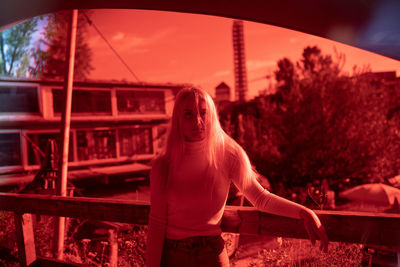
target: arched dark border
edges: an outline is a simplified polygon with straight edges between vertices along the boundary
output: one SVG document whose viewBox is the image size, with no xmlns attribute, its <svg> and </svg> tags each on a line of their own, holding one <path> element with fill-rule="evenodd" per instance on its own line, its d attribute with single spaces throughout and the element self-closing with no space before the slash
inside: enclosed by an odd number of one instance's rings
<svg viewBox="0 0 400 267">
<path fill-rule="evenodd" d="M 25 19 L 39 15 L 66 9 L 139 9 L 172 11 L 212 15 L 242 19 L 274 25 L 296 30 L 337 41 L 377 53 L 389 57 L 400 60 L 400 14 L 400 0 L 265 0 L 136 0 L 4 0 L 0 0 L 0 28 Z"/>
</svg>

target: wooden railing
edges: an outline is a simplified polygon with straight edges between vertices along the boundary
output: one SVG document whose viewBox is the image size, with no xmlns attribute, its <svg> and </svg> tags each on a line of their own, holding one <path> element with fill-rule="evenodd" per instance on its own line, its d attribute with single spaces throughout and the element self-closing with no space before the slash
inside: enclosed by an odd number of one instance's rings
<svg viewBox="0 0 400 267">
<path fill-rule="evenodd" d="M 0 193 L 0 210 L 11 211 L 15 213 L 17 237 L 20 261 L 21 266 L 28 266 L 33 264 L 37 259 L 35 251 L 34 238 L 30 214 L 35 214 L 68 217 L 146 225 L 148 223 L 149 203 L 141 201 L 113 200 L 108 199 L 77 197 L 64 197 L 47 195 L 27 194 Z M 315 210 L 325 227 L 330 241 L 337 241 L 353 243 L 358 243 L 375 246 L 385 246 L 400 252 L 400 214 L 333 211 L 321 211 Z M 251 207 L 226 206 L 221 226 L 223 231 L 245 234 L 276 236 L 298 238 L 307 238 L 302 221 L 261 212 Z"/>
</svg>

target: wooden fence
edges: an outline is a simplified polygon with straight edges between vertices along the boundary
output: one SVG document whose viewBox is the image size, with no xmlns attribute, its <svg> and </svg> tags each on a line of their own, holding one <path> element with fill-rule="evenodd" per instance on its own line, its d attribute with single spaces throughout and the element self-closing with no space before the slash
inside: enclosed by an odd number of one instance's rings
<svg viewBox="0 0 400 267">
<path fill-rule="evenodd" d="M 149 203 L 141 201 L 114 200 L 97 198 L 75 197 L 64 197 L 48 195 L 0 193 L 0 210 L 14 211 L 20 262 L 21 266 L 46 266 L 46 262 L 37 258 L 35 250 L 32 222 L 30 214 L 36 214 L 77 218 L 145 225 L 148 223 Z M 325 227 L 330 241 L 337 241 L 389 247 L 394 250 L 400 251 L 400 214 L 333 211 L 321 211 L 315 210 Z M 297 238 L 308 238 L 303 226 L 302 221 L 261 212 L 251 207 L 227 206 L 224 213 L 221 227 L 224 232 L 232 232 L 245 234 L 279 236 Z M 61 267 L 68 265 L 59 263 Z M 112 265 L 116 264 L 115 259 Z"/>
</svg>

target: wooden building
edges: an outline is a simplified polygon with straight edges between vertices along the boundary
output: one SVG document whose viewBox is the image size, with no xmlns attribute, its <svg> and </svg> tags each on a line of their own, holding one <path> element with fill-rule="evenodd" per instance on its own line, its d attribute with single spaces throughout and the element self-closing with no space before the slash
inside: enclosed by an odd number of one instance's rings
<svg viewBox="0 0 400 267">
<path fill-rule="evenodd" d="M 186 85 L 176 84 L 134 83 L 110 81 L 84 81 L 74 83 L 72 104 L 69 161 L 70 177 L 77 178 L 84 177 L 107 176 L 108 180 L 112 174 L 120 174 L 150 169 L 148 165 L 144 165 L 152 159 L 159 149 L 166 129 L 166 124 L 170 118 L 176 93 Z M 30 182 L 40 167 L 49 139 L 60 140 L 61 114 L 63 107 L 63 86 L 62 81 L 5 79 L 3 77 L 0 81 L 0 186 Z"/>
</svg>

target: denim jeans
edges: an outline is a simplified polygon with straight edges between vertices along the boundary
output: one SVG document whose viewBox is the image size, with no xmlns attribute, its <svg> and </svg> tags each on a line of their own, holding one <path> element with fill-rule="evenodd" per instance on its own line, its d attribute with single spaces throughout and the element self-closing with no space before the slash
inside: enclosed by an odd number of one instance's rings
<svg viewBox="0 0 400 267">
<path fill-rule="evenodd" d="M 161 263 L 161 267 L 202 267 L 200 266 L 209 267 L 230 267 L 229 260 L 225 247 L 224 241 L 221 236 L 199 236 L 197 237 L 192 237 L 179 240 L 165 239 L 163 253 Z"/>
</svg>

